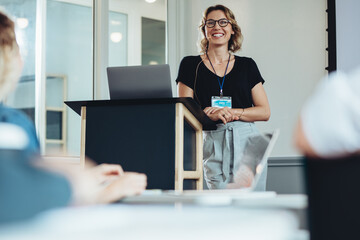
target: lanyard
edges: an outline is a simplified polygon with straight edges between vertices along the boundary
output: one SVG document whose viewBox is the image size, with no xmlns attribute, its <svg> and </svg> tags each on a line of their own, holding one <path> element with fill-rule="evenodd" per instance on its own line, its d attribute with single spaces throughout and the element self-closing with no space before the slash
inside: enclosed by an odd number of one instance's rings
<svg viewBox="0 0 360 240">
<path fill-rule="evenodd" d="M 211 66 L 214 72 L 217 76 L 218 81 L 220 89 L 220 95 L 222 98 L 223 94 L 223 86 L 226 74 L 230 59 L 231 55 L 229 54 L 228 62 L 226 67 L 222 82 L 221 84 L 220 82 L 220 78 L 217 74 L 209 57 L 206 51 L 206 55 L 209 60 Z"/>
</svg>

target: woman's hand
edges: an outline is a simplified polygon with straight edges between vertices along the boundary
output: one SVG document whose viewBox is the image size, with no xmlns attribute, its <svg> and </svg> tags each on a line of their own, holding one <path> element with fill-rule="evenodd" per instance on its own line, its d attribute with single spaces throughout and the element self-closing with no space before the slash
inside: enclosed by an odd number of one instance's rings
<svg viewBox="0 0 360 240">
<path fill-rule="evenodd" d="M 102 192 L 99 193 L 98 200 L 99 203 L 107 203 L 116 201 L 127 196 L 131 196 L 140 194 L 146 189 L 147 183 L 147 178 L 145 174 L 138 173 L 132 172 L 126 172 L 121 176 L 119 177 L 104 188 Z"/>
<path fill-rule="evenodd" d="M 144 191 L 147 185 L 147 178 L 145 174 L 130 172 L 124 172 L 120 165 L 112 164 L 102 164 L 97 166 L 84 169 L 79 169 L 76 171 L 67 171 L 67 176 L 71 183 L 73 192 L 73 204 L 78 205 L 104 203 L 108 203 L 116 201 L 124 197 L 139 194 Z"/>
<path fill-rule="evenodd" d="M 145 174 L 130 172 L 124 172 L 121 166 L 117 164 L 101 164 L 97 166 L 89 159 L 87 159 L 85 169 L 61 162 L 61 158 L 59 158 L 57 162 L 53 162 L 35 161 L 33 164 L 37 167 L 60 174 L 66 177 L 70 183 L 72 190 L 72 204 L 77 205 L 104 203 L 108 203 L 116 201 L 124 197 L 139 194 L 144 191 L 147 185 L 147 178 Z"/>
<path fill-rule="evenodd" d="M 118 178 L 120 176 L 124 175 L 124 172 L 121 166 L 116 164 L 100 164 L 100 165 L 87 169 L 86 171 L 96 179 L 99 184 L 105 183 L 105 182 L 114 180 Z"/>
<path fill-rule="evenodd" d="M 225 124 L 232 121 L 239 120 L 239 118 L 236 114 L 235 116 L 235 112 L 233 109 L 226 107 L 222 108 L 214 107 L 208 107 L 204 109 L 204 112 L 211 120 L 216 121 L 220 120 Z"/>
<path fill-rule="evenodd" d="M 120 199 L 124 197 L 139 194 L 144 191 L 147 185 L 147 178 L 145 174 L 138 173 L 132 172 L 124 172 L 120 165 L 112 164 L 102 164 L 87 170 L 86 170 L 88 175 L 97 181 L 97 186 L 93 186 L 95 191 L 99 186 L 100 190 L 97 195 L 96 200 L 97 203 L 107 203 L 115 201 Z"/>
</svg>

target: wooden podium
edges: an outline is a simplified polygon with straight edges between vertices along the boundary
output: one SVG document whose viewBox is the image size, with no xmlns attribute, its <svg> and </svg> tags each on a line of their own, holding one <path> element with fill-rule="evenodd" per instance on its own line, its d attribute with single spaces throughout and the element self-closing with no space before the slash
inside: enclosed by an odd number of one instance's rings
<svg viewBox="0 0 360 240">
<path fill-rule="evenodd" d="M 80 158 L 81 164 L 85 165 L 85 155 L 98 163 L 109 163 L 120 164 L 125 171 L 132 171 L 145 173 L 148 178 L 148 189 L 178 190 L 189 189 L 203 189 L 202 145 L 202 129 L 211 130 L 216 128 L 215 123 L 208 118 L 192 98 L 168 98 L 164 99 L 109 100 L 64 102 L 81 116 L 81 153 Z"/>
</svg>

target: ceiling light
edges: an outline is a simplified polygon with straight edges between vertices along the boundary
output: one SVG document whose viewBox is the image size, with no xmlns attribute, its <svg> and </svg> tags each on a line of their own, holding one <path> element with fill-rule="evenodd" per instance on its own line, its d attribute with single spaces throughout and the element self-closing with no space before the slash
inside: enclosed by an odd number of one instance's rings
<svg viewBox="0 0 360 240">
<path fill-rule="evenodd" d="M 149 61 L 149 65 L 156 65 L 160 64 L 156 61 L 153 60 Z"/>
<path fill-rule="evenodd" d="M 16 21 L 17 26 L 22 29 L 24 29 L 28 26 L 29 22 L 27 18 L 17 18 Z"/>
<path fill-rule="evenodd" d="M 110 38 L 112 42 L 117 43 L 121 41 L 123 36 L 122 35 L 120 32 L 113 32 L 112 34 L 111 32 Z"/>
<path fill-rule="evenodd" d="M 110 20 L 111 25 L 121 25 L 121 22 L 116 20 Z"/>
<path fill-rule="evenodd" d="M 152 3 L 156 2 L 156 0 L 144 0 L 148 3 Z"/>
</svg>

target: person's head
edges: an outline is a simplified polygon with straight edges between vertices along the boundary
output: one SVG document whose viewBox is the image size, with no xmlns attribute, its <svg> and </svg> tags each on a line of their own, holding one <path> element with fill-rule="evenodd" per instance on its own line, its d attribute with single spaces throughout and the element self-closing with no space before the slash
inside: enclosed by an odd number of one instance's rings
<svg viewBox="0 0 360 240">
<path fill-rule="evenodd" d="M 242 42 L 243 40 L 243 36 L 241 32 L 241 29 L 237 23 L 234 15 L 232 11 L 228 8 L 222 5 L 214 5 L 216 6 L 211 6 L 206 9 L 203 15 L 203 18 L 200 27 L 203 37 L 200 42 L 201 52 L 206 52 L 210 41 L 219 39 L 214 35 L 213 37 L 212 34 L 217 28 L 224 32 L 226 34 L 222 37 L 228 41 L 228 50 L 231 52 L 235 52 L 241 49 Z M 222 19 L 224 21 L 216 21 Z M 212 21 L 215 20 L 216 22 Z"/>
<path fill-rule="evenodd" d="M 18 45 L 16 41 L 15 32 L 14 22 L 7 16 L 4 13 L 0 12 L 0 101 L 4 100 L 7 96 L 15 87 L 17 83 L 21 73 L 22 69 L 22 64 Z"/>
</svg>

